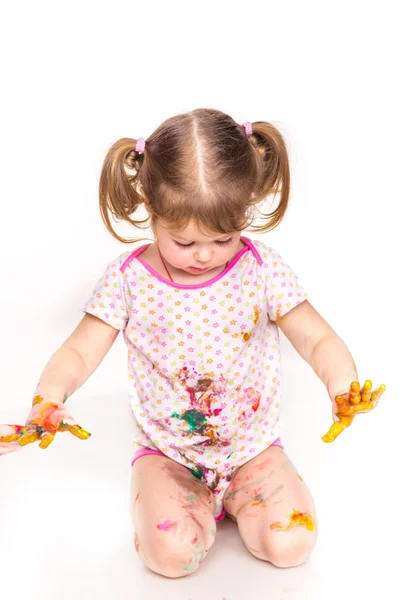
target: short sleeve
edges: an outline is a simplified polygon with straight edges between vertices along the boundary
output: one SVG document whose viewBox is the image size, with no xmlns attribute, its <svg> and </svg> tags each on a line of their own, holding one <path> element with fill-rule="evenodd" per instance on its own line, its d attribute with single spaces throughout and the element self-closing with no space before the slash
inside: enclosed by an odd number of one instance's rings
<svg viewBox="0 0 400 600">
<path fill-rule="evenodd" d="M 126 277 L 121 270 L 125 253 L 108 264 L 103 274 L 95 285 L 91 295 L 85 304 L 82 310 L 97 317 L 118 330 L 124 330 L 128 321 L 128 308 L 126 302 L 125 283 Z"/>
<path fill-rule="evenodd" d="M 265 275 L 265 289 L 267 305 L 267 310 L 270 320 L 275 321 L 281 317 L 302 302 L 307 299 L 307 294 L 300 283 L 298 278 L 291 267 L 284 261 L 279 253 L 274 249 L 263 244 L 259 249 L 261 257 L 263 261 L 262 267 Z"/>
</svg>

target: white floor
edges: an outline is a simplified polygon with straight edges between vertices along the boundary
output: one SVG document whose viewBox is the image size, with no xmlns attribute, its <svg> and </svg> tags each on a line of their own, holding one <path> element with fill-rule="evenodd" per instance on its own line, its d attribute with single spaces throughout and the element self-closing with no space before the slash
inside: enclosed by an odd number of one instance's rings
<svg viewBox="0 0 400 600">
<path fill-rule="evenodd" d="M 235 524 L 226 519 L 218 525 L 217 540 L 207 559 L 196 573 L 180 580 L 168 580 L 145 570 L 135 553 L 129 513 L 129 496 L 131 443 L 130 416 L 124 399 L 105 398 L 70 399 L 69 408 L 79 423 L 93 434 L 89 441 L 81 441 L 67 434 L 60 434 L 47 450 L 32 445 L 19 452 L 0 457 L 0 598 L 16 600 L 118 599 L 207 600 L 315 600 L 375 598 L 385 590 L 390 598 L 400 598 L 397 573 L 399 558 L 399 500 L 396 494 L 398 475 L 398 448 L 363 442 L 355 452 L 355 441 L 361 430 L 351 432 L 334 446 L 322 444 L 318 436 L 320 425 L 311 428 L 313 435 L 290 443 L 290 453 L 287 440 L 299 425 L 300 413 L 291 417 L 284 440 L 288 453 L 308 482 L 317 504 L 320 532 L 317 546 L 307 563 L 295 569 L 278 569 L 249 555 L 240 541 Z M 18 411 L 0 411 L 0 423 L 23 422 L 26 415 Z M 112 407 L 113 424 L 109 424 L 109 407 Z M 374 426 L 383 422 L 377 414 Z"/>
</svg>

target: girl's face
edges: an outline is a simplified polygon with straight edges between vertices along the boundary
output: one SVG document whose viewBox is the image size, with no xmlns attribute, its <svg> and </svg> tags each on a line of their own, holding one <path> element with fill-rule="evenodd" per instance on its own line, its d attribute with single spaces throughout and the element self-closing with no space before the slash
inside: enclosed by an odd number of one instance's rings
<svg viewBox="0 0 400 600">
<path fill-rule="evenodd" d="M 179 232 L 174 230 L 164 228 L 159 221 L 156 226 L 156 235 L 158 239 L 158 246 L 161 254 L 165 261 L 176 269 L 182 270 L 193 275 L 208 271 L 224 265 L 234 257 L 238 251 L 240 244 L 240 238 L 241 232 L 235 232 L 231 234 L 222 234 L 209 232 L 206 236 L 198 230 L 195 224 L 190 223 L 185 229 Z M 204 271 L 196 270 L 197 269 L 204 269 Z"/>
</svg>

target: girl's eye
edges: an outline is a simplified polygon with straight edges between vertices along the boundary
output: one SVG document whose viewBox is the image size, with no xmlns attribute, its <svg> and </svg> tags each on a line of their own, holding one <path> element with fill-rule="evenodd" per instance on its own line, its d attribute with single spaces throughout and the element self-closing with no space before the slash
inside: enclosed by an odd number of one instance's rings
<svg viewBox="0 0 400 600">
<path fill-rule="evenodd" d="M 180 244 L 180 243 L 174 240 L 175 244 L 180 247 L 183 248 L 187 248 L 191 247 L 194 243 L 193 242 L 189 244 L 183 245 L 185 244 Z M 217 243 L 219 245 L 227 245 L 231 243 L 232 239 L 231 237 L 230 239 L 223 241 L 218 241 L 214 242 Z"/>
</svg>

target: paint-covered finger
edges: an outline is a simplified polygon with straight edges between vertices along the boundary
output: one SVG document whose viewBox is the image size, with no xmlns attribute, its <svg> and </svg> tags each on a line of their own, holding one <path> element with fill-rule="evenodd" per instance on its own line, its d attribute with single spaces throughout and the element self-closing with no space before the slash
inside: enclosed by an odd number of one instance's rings
<svg viewBox="0 0 400 600">
<path fill-rule="evenodd" d="M 351 425 L 354 419 L 354 416 L 344 416 L 340 415 L 340 421 L 333 423 L 328 432 L 322 438 L 323 441 L 327 443 L 333 442 L 342 432 L 343 430 Z"/>
<path fill-rule="evenodd" d="M 386 390 L 386 385 L 382 384 L 381 386 L 372 392 L 371 397 L 371 401 L 375 403 L 378 402 L 378 401 L 382 395 Z"/>
<path fill-rule="evenodd" d="M 339 422 L 334 422 L 331 426 L 328 432 L 321 438 L 324 442 L 329 443 L 334 441 L 340 434 L 345 428 L 345 425 Z"/>
<path fill-rule="evenodd" d="M 367 379 L 364 383 L 363 387 L 361 390 L 361 398 L 363 402 L 365 402 L 369 401 L 371 397 L 372 381 Z"/>
<path fill-rule="evenodd" d="M 343 393 L 338 395 L 335 397 L 335 402 L 337 406 L 338 412 L 340 413 L 343 408 L 347 406 L 348 401 L 347 399 L 348 395 L 347 393 Z"/>
<path fill-rule="evenodd" d="M 42 437 L 40 442 L 39 445 L 40 448 L 45 449 L 53 442 L 55 435 L 56 434 L 48 433 Z"/>
<path fill-rule="evenodd" d="M 21 446 L 25 446 L 28 444 L 36 442 L 40 438 L 40 434 L 41 433 L 36 430 L 32 430 L 28 428 L 26 433 L 19 438 L 18 442 Z"/>
<path fill-rule="evenodd" d="M 85 440 L 91 437 L 91 433 L 88 432 L 81 427 L 77 424 L 72 425 L 63 422 L 60 425 L 59 431 L 68 431 L 73 435 L 77 437 L 82 440 Z"/>
<path fill-rule="evenodd" d="M 359 382 L 356 381 L 351 383 L 350 389 L 349 398 L 350 403 L 354 405 L 359 403 L 361 401 L 360 386 Z"/>
</svg>

